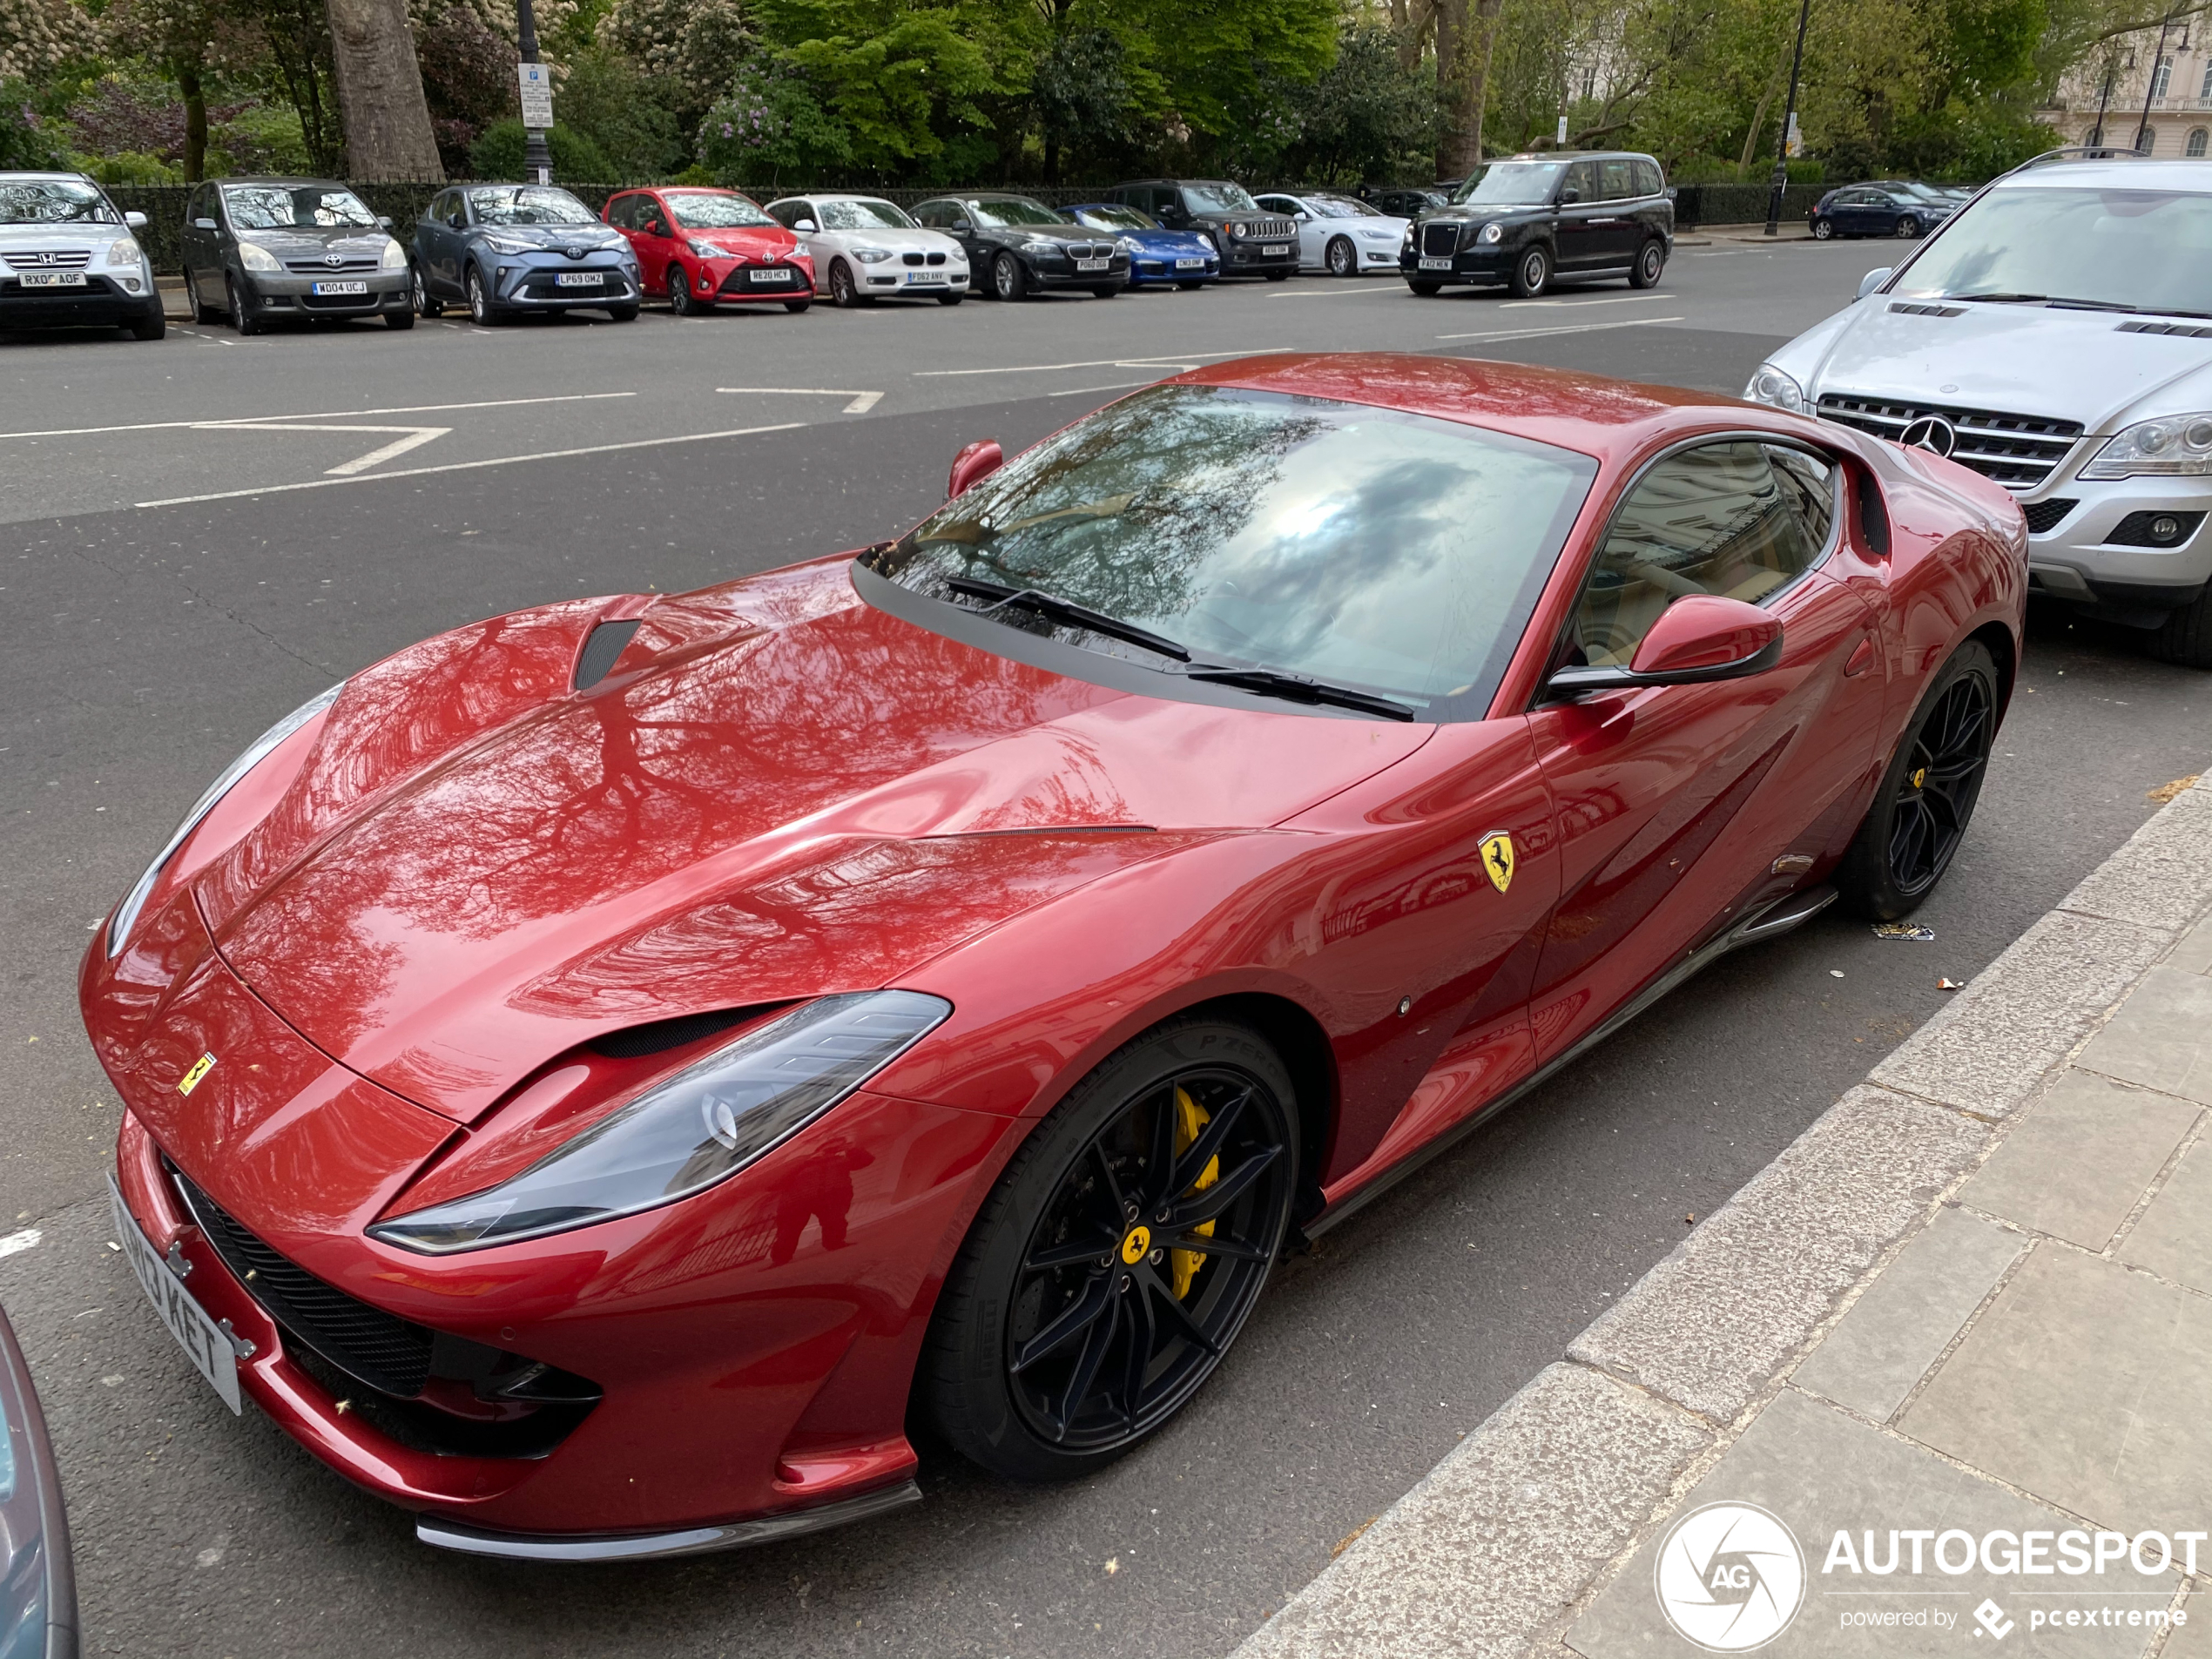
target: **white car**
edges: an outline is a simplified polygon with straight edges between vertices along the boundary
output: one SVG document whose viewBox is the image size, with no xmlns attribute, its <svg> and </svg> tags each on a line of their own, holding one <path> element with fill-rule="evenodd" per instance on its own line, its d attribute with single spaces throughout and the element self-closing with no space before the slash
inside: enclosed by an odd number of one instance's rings
<svg viewBox="0 0 2212 1659">
<path fill-rule="evenodd" d="M 0 330 L 50 326 L 125 327 L 138 340 L 159 340 L 166 330 L 164 308 L 148 260 L 134 233 L 147 223 L 142 212 L 119 212 L 98 185 L 83 174 L 54 172 L 0 172 Z"/>
<path fill-rule="evenodd" d="M 849 308 L 890 296 L 933 297 L 941 305 L 958 305 L 965 296 L 970 281 L 966 253 L 957 240 L 940 232 L 922 228 L 900 207 L 888 200 L 860 194 L 820 192 L 771 201 L 764 211 L 798 235 L 812 253 L 817 276 L 835 304 Z"/>
<path fill-rule="evenodd" d="M 1255 198 L 1261 208 L 1291 219 L 1297 226 L 1300 271 L 1325 272 L 1332 276 L 1349 277 L 1372 271 L 1398 274 L 1407 219 L 1377 213 L 1370 205 L 1350 197 L 1326 192 L 1303 195 L 1266 194 Z"/>
<path fill-rule="evenodd" d="M 1894 267 L 1869 272 L 1854 304 L 1777 351 L 1750 378 L 1746 398 L 1870 432 L 1952 459 L 2002 483 L 2017 496 L 2028 525 L 2030 589 L 2148 634 L 2151 651 L 2165 659 L 2212 670 L 2212 162 L 2059 153 L 2000 178 Z"/>
</svg>

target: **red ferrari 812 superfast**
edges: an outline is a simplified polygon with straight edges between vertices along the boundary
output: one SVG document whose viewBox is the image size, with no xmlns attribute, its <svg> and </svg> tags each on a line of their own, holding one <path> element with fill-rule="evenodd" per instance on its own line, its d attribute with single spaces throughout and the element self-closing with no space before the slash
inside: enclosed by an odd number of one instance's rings
<svg viewBox="0 0 2212 1659">
<path fill-rule="evenodd" d="M 245 1393 L 341 1474 L 415 1512 L 424 1540 L 484 1554 L 590 1560 L 685 1553 L 846 1521 L 917 1496 L 911 1420 L 1008 1478 L 1077 1476 L 1143 1441 L 1194 1396 L 1238 1335 L 1277 1260 L 1715 958 L 1843 902 L 1877 919 L 1905 914 L 1939 880 L 1964 834 L 2017 668 L 2026 582 L 2023 519 L 2006 491 L 1960 467 L 1843 428 L 1723 399 L 1495 363 L 1383 355 L 1257 357 L 1139 390 L 1010 461 L 971 445 L 944 507 L 898 541 L 685 594 L 560 602 L 455 630 L 363 670 L 277 725 L 218 779 L 96 937 L 80 976 L 86 1026 L 125 1107 L 117 1167 L 118 1232 L 166 1322 L 234 1408 Z"/>
</svg>

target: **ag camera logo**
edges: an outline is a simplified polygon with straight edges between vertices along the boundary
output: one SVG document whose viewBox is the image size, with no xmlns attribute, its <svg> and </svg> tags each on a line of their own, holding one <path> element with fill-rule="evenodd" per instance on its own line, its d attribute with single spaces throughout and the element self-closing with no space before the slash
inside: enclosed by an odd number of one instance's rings
<svg viewBox="0 0 2212 1659">
<path fill-rule="evenodd" d="M 1765 1646 L 1787 1629 L 1800 1608 L 1805 1592 L 1806 1568 L 1802 1550 L 1790 1529 L 1778 1517 L 1754 1505 L 1719 1501 L 1701 1507 L 1679 1519 L 1662 1541 L 1654 1568 L 1656 1600 L 1669 1623 L 1683 1638 L 1708 1653 L 1743 1653 Z"/>
</svg>

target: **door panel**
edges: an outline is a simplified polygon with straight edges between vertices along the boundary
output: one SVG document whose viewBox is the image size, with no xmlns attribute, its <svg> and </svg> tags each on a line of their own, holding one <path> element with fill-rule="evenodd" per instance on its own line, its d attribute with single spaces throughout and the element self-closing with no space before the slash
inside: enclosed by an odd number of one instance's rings
<svg viewBox="0 0 2212 1659">
<path fill-rule="evenodd" d="M 1558 268 L 1562 273 L 1605 264 L 1607 224 L 1610 217 L 1607 205 L 1596 199 L 1598 190 L 1596 168 L 1589 162 L 1577 162 L 1570 168 L 1563 185 L 1561 203 L 1557 211 L 1556 246 Z M 1579 200 L 1569 205 L 1563 199 L 1567 188 L 1579 192 Z"/>
</svg>

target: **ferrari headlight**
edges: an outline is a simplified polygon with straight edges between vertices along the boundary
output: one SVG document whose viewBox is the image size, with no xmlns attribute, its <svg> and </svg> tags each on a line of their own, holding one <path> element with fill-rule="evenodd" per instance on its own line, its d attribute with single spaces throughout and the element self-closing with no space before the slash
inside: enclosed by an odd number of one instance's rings
<svg viewBox="0 0 2212 1659">
<path fill-rule="evenodd" d="M 381 252 L 380 262 L 381 269 L 388 271 L 406 269 L 408 263 L 405 249 L 397 240 L 388 237 Z"/>
<path fill-rule="evenodd" d="M 1475 239 L 1479 244 L 1494 245 L 1501 240 L 1503 231 L 1502 223 L 1494 220 L 1482 226 Z"/>
<path fill-rule="evenodd" d="M 857 247 L 853 250 L 853 257 L 864 264 L 873 265 L 883 262 L 893 257 L 888 250 L 869 247 Z"/>
<path fill-rule="evenodd" d="M 662 1206 L 717 1184 L 765 1155 L 843 1100 L 945 1019 L 952 1006 L 940 998 L 904 990 L 825 996 L 772 1020 L 676 1074 L 597 1123 L 524 1170 L 493 1188 L 375 1224 L 370 1237 L 419 1253 L 443 1255 L 564 1231 Z"/>
<path fill-rule="evenodd" d="M 1803 390 L 1794 379 L 1770 364 L 1762 364 L 1750 379 L 1743 395 L 1747 401 L 1765 404 L 1790 413 L 1803 414 L 1806 412 L 1806 402 Z"/>
<path fill-rule="evenodd" d="M 280 261 L 266 249 L 253 242 L 241 239 L 237 244 L 240 264 L 244 269 L 253 272 L 275 273 L 283 269 Z"/>
<path fill-rule="evenodd" d="M 184 841 L 235 785 L 285 740 L 331 705 L 344 686 L 342 682 L 317 696 L 270 728 L 222 772 L 195 804 L 113 914 L 106 933 L 106 954 L 111 959 L 120 952 L 156 880 Z"/>
<path fill-rule="evenodd" d="M 2212 412 L 2180 415 L 2134 423 L 2110 439 L 2078 475 L 2083 480 L 2113 480 L 2133 476 L 2202 475 L 2212 473 Z"/>
</svg>

